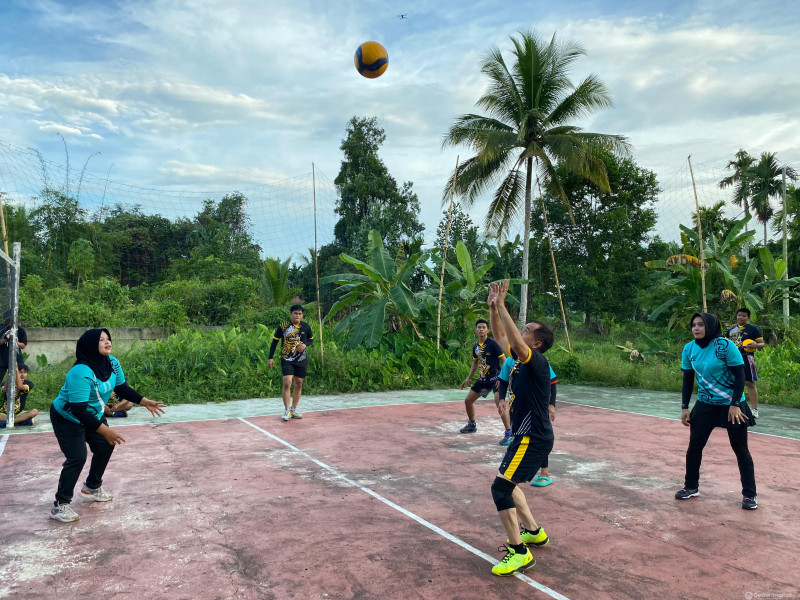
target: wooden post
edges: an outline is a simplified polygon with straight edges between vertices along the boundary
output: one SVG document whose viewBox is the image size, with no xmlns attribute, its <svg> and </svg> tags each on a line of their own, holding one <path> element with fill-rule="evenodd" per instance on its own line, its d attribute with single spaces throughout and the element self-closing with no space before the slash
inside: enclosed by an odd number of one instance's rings
<svg viewBox="0 0 800 600">
<path fill-rule="evenodd" d="M 707 312 L 706 286 L 705 283 L 705 270 L 704 251 L 701 218 L 695 182 L 691 162 L 691 156 L 687 156 L 694 193 L 698 226 L 698 230 L 700 257 L 700 267 L 702 294 L 703 312 Z"/>
<path fill-rule="evenodd" d="M 543 213 L 549 245 L 551 259 L 553 268 L 557 293 L 562 316 L 562 321 L 566 338 L 568 351 L 571 353 L 571 343 L 568 330 L 568 323 L 565 312 L 557 270 L 557 265 L 555 260 L 552 240 L 547 215 L 546 208 L 541 190 L 539 178 L 537 176 L 537 185 L 542 206 Z"/>
<path fill-rule="evenodd" d="M 789 264 L 788 259 L 787 230 L 788 209 L 787 204 L 786 168 L 785 164 L 782 169 L 782 185 L 783 207 L 782 234 L 782 243 L 783 257 L 786 267 L 782 279 L 787 281 L 789 277 L 788 268 Z M 788 289 L 784 289 L 783 296 L 783 318 L 784 326 L 788 327 L 789 323 L 789 294 Z"/>
</svg>

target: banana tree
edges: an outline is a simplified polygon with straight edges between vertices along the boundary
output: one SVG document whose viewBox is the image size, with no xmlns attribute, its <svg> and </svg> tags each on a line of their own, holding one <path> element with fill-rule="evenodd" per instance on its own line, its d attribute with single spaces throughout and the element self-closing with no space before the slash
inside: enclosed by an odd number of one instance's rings
<svg viewBox="0 0 800 600">
<path fill-rule="evenodd" d="M 355 267 L 361 273 L 343 273 L 322 278 L 322 282 L 340 285 L 336 292 L 339 297 L 323 320 L 328 321 L 344 311 L 350 311 L 339 322 L 334 331 L 337 336 L 347 333 L 345 346 L 352 349 L 362 344 L 368 348 L 378 347 L 386 331 L 398 331 L 407 325 L 412 327 L 420 338 L 416 321 L 420 314 L 414 295 L 409 286 L 409 281 L 422 257 L 422 253 L 414 254 L 397 264 L 384 247 L 382 237 L 378 231 L 370 230 L 368 237 L 367 263 L 343 253 L 339 256 L 342 261 Z"/>
<path fill-rule="evenodd" d="M 487 308 L 486 303 L 489 282 L 485 277 L 494 264 L 491 260 L 475 269 L 467 247 L 461 240 L 456 245 L 456 265 L 445 261 L 446 283 L 443 290 L 442 305 L 442 321 L 446 323 L 469 322 L 481 317 L 486 317 Z M 433 253 L 428 256 L 434 264 L 434 269 L 425 263 L 421 265 L 434 283 L 428 288 L 418 293 L 416 297 L 421 304 L 428 318 L 435 322 L 438 303 L 439 282 L 442 269 L 442 259 L 438 253 Z M 509 304 L 519 304 L 518 299 L 508 296 Z M 513 279 L 511 283 L 521 283 L 520 279 Z"/>
<path fill-rule="evenodd" d="M 742 248 L 756 235 L 756 231 L 742 231 L 753 216 L 747 215 L 741 219 L 734 221 L 728 231 L 720 239 L 713 234 L 704 237 L 704 257 L 707 262 L 714 259 L 725 260 L 732 263 L 731 257 L 735 257 Z M 686 250 L 697 255 L 699 251 L 699 237 L 696 230 L 680 225 L 681 233 L 681 239 Z"/>
<path fill-rule="evenodd" d="M 800 299 L 800 277 L 782 279 L 787 269 L 787 263 L 781 259 L 775 259 L 768 248 L 759 248 L 759 257 L 763 274 L 763 281 L 759 281 L 754 285 L 761 290 L 762 300 L 765 310 L 769 311 L 770 307 L 782 300 L 787 289 L 791 299 Z"/>
</svg>

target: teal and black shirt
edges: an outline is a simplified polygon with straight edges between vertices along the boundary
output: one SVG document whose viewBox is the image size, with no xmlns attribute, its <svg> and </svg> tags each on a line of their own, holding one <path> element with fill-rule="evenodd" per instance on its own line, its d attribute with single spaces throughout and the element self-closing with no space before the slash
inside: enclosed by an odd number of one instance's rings
<svg viewBox="0 0 800 600">
<path fill-rule="evenodd" d="M 114 356 L 110 356 L 112 370 L 108 381 L 103 381 L 98 379 L 90 367 L 85 364 L 77 364 L 70 369 L 65 378 L 65 383 L 53 403 L 53 408 L 62 416 L 68 420 L 84 426 L 93 431 L 101 425 L 103 416 L 103 408 L 108 401 L 112 393 L 116 391 L 119 396 L 135 403 L 140 403 L 143 396 L 128 386 L 125 382 L 125 377 L 120 363 Z"/>
</svg>

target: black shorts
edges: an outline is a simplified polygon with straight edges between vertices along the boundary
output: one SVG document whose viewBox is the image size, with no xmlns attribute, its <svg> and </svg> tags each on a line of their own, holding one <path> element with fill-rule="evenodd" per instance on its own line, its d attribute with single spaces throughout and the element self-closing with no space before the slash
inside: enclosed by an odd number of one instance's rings
<svg viewBox="0 0 800 600">
<path fill-rule="evenodd" d="M 308 360 L 302 362 L 281 360 L 281 365 L 282 375 L 286 376 L 290 375 L 303 380 L 306 377 Z"/>
<path fill-rule="evenodd" d="M 531 442 L 530 436 L 515 436 L 513 441 L 508 447 L 499 469 L 501 474 L 515 483 L 522 483 L 531 481 L 542 466 L 546 465 L 548 456 L 553 446 L 553 440 Z"/>
<path fill-rule="evenodd" d="M 498 383 L 498 376 L 493 378 L 479 378 L 470 389 L 479 396 L 485 398 L 491 392 L 498 391 L 497 381 Z"/>
<path fill-rule="evenodd" d="M 747 355 L 743 356 L 744 361 L 745 379 L 746 382 L 754 382 L 758 381 L 758 377 L 755 360 L 752 354 Z"/>
</svg>

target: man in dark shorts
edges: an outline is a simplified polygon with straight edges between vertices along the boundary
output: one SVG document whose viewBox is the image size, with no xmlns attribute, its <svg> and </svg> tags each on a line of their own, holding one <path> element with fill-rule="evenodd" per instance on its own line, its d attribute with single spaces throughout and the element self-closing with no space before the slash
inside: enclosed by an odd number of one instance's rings
<svg viewBox="0 0 800 600">
<path fill-rule="evenodd" d="M 468 384 L 477 370 L 479 377 L 469 391 L 465 400 L 465 406 L 468 419 L 468 423 L 460 429 L 460 433 L 473 433 L 477 431 L 474 403 L 480 397 L 486 397 L 489 393 L 493 393 L 495 402 L 506 432 L 503 440 L 510 439 L 510 430 L 508 422 L 508 417 L 501 405 L 497 383 L 499 374 L 505 357 L 503 351 L 496 341 L 488 337 L 489 331 L 489 323 L 483 319 L 477 319 L 475 330 L 478 340 L 472 349 L 473 361 L 469 375 L 460 385 L 460 389 L 464 389 Z"/>
<path fill-rule="evenodd" d="M 538 320 L 528 323 L 519 331 L 504 304 L 509 283 L 507 279 L 501 284 L 491 284 L 488 299 L 492 324 L 501 323 L 507 338 L 498 340 L 509 348 L 509 353 L 518 357 L 510 375 L 508 397 L 508 407 L 513 439 L 507 450 L 490 490 L 507 537 L 505 557 L 491 569 L 494 575 L 507 576 L 536 565 L 527 545 L 544 546 L 550 541 L 543 528 L 537 525 L 519 484 L 531 481 L 546 460 L 552 448 L 554 439 L 549 410 L 551 380 L 549 363 L 543 355 L 554 343 L 554 333 Z"/>
<path fill-rule="evenodd" d="M 728 338 L 737 345 L 744 361 L 745 371 L 745 388 L 752 410 L 753 416 L 758 419 L 758 392 L 755 383 L 758 379 L 757 371 L 753 352 L 766 346 L 759 328 L 749 322 L 751 315 L 751 311 L 745 307 L 738 309 L 736 316 L 737 324 L 728 331 Z M 752 341 L 745 345 L 745 340 Z"/>
<path fill-rule="evenodd" d="M 302 320 L 304 312 L 302 305 L 296 304 L 290 308 L 291 322 L 280 324 L 275 332 L 270 349 L 268 365 L 271 369 L 274 364 L 273 358 L 278 342 L 281 342 L 282 396 L 285 410 L 281 420 L 301 419 L 302 415 L 297 410 L 302 390 L 303 381 L 307 374 L 308 356 L 305 350 L 313 344 L 313 334 L 308 323 Z M 293 394 L 291 392 L 292 384 L 294 384 Z"/>
</svg>

